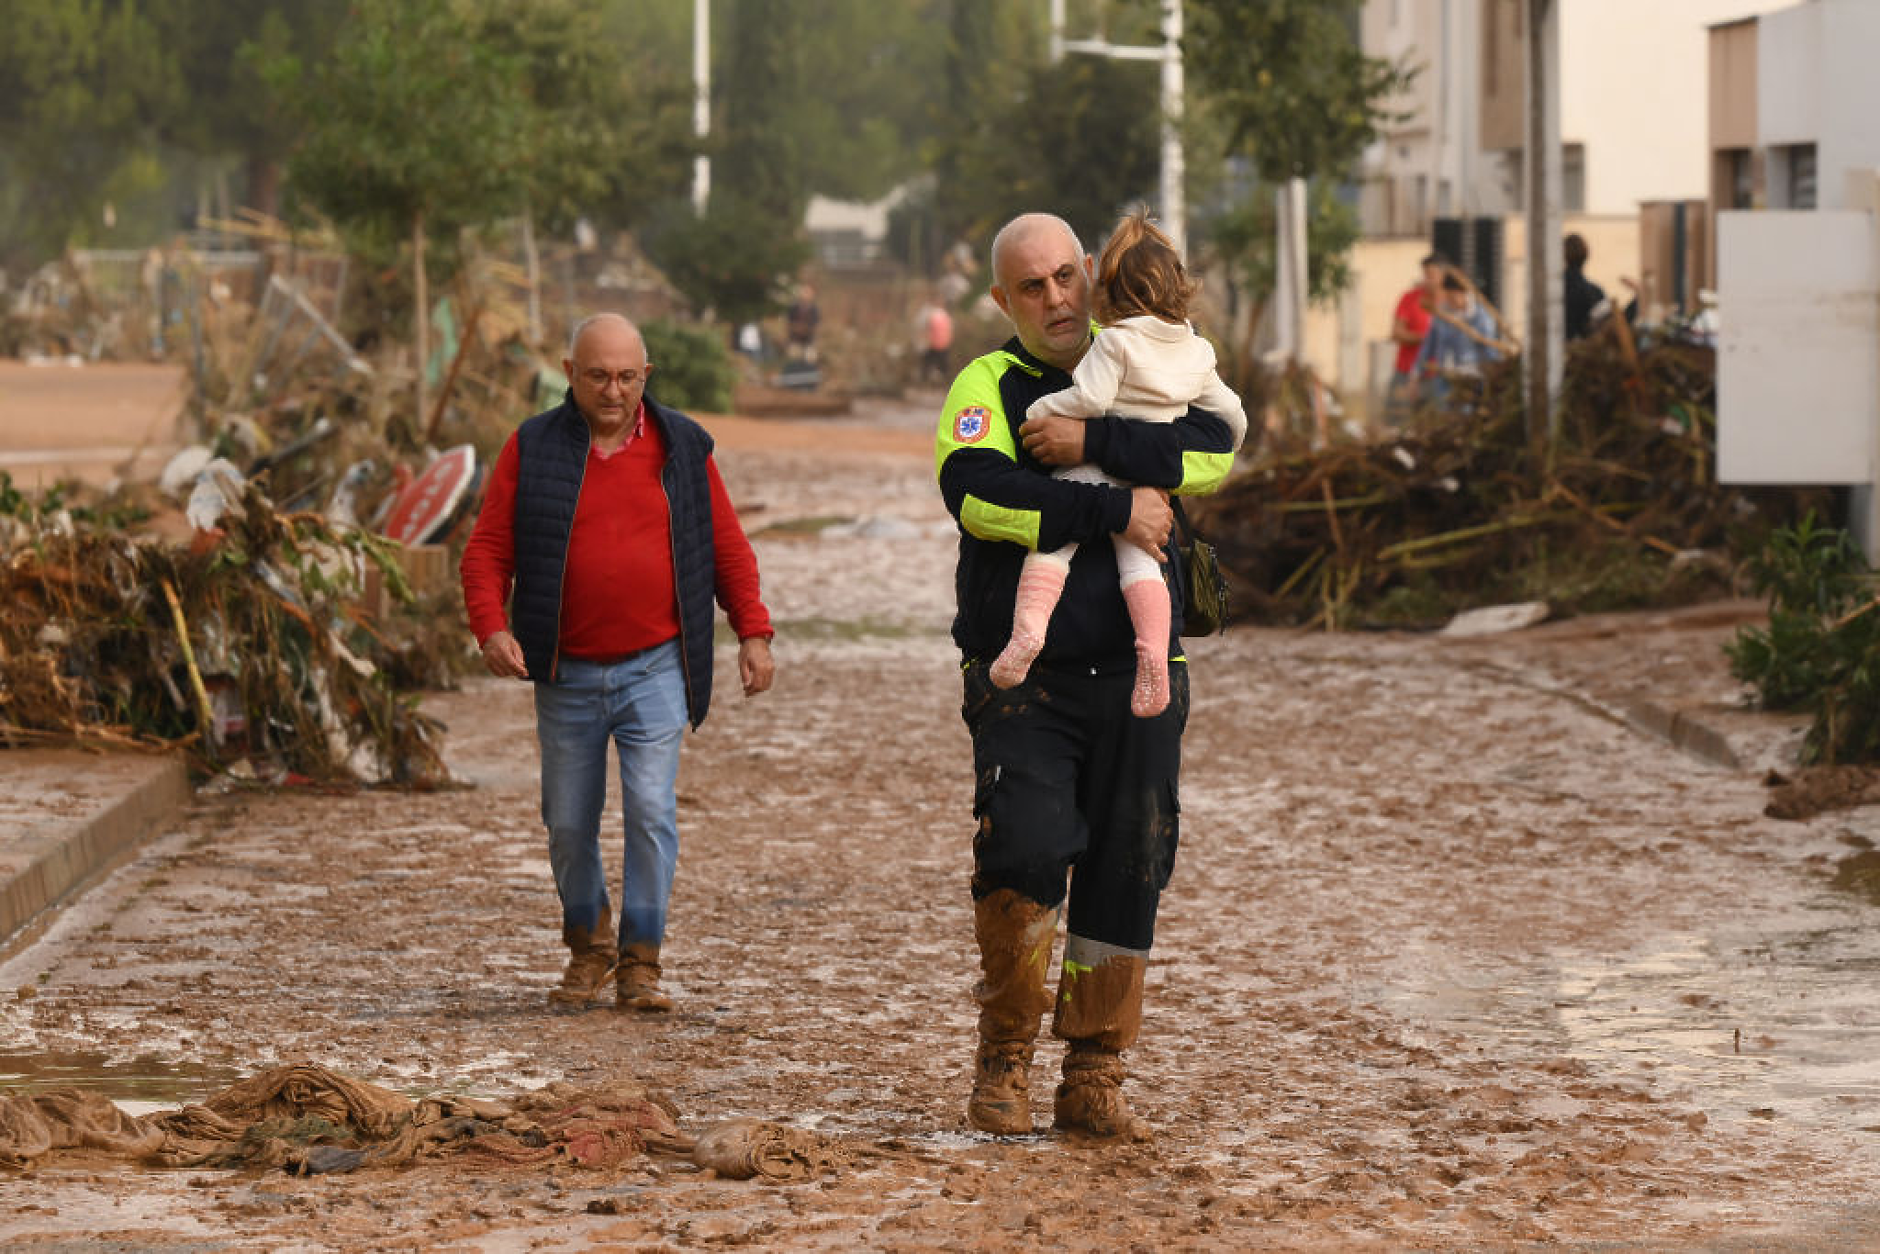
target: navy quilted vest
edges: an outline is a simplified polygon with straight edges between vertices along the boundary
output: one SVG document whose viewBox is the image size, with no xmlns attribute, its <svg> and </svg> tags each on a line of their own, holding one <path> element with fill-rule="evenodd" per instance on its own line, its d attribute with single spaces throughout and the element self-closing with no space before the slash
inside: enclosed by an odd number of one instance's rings
<svg viewBox="0 0 1880 1254">
<path fill-rule="evenodd" d="M 515 575 L 511 609 L 512 629 L 522 649 L 530 676 L 538 682 L 555 682 L 561 599 L 566 554 L 590 443 L 589 429 L 568 395 L 559 406 L 526 420 L 518 430 L 518 479 L 515 512 Z M 711 697 L 716 573 L 707 461 L 714 447 L 710 435 L 693 420 L 646 397 L 646 412 L 662 434 L 667 452 L 661 480 L 667 500 L 689 717 L 694 729 L 704 720 Z"/>
</svg>

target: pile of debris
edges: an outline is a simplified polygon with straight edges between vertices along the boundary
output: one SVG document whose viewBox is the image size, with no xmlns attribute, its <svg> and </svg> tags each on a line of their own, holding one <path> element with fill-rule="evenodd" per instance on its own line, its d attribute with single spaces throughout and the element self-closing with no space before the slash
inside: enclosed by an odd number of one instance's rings
<svg viewBox="0 0 1880 1254">
<path fill-rule="evenodd" d="M 1672 335 L 1640 345 L 1610 332 L 1572 347 L 1554 443 L 1530 437 L 1524 422 L 1518 362 L 1499 362 L 1480 377 L 1455 379 L 1443 407 L 1420 411 L 1404 427 L 1369 439 L 1302 448 L 1296 440 L 1271 441 L 1253 464 L 1193 511 L 1233 582 L 1235 615 L 1244 621 L 1330 627 L 1436 627 L 1464 609 L 1507 602 L 1546 602 L 1556 614 L 1690 603 L 1731 591 L 1741 560 L 1771 530 L 1824 505 L 1821 491 L 1725 488 L 1715 481 L 1714 349 Z"/>
<path fill-rule="evenodd" d="M 0 483 L 0 747 L 47 740 L 185 748 L 198 768 L 266 779 L 429 786 L 446 781 L 433 724 L 416 712 L 414 689 L 450 686 L 476 658 L 466 632 L 437 628 L 461 620 L 455 565 L 490 457 L 519 417 L 543 406 L 545 366 L 526 342 L 519 278 L 499 259 L 477 258 L 430 312 L 431 350 L 423 361 L 390 337 L 342 334 L 337 310 L 359 283 L 336 244 L 252 214 L 217 226 L 257 245 L 246 251 L 168 250 L 115 282 L 99 256 L 64 264 L 49 297 L 31 306 L 32 328 L 49 343 L 81 345 L 84 357 L 165 355 L 185 366 L 191 444 L 170 460 L 158 482 L 117 485 L 103 497 L 69 484 L 34 502 Z M 150 333 L 130 339 L 105 333 L 127 325 Z"/>
<path fill-rule="evenodd" d="M 278 513 L 263 492 L 223 462 L 206 469 L 191 501 L 198 542 L 189 545 L 133 532 L 130 519 L 107 511 L 67 508 L 58 492 L 31 501 L 0 482 L 0 746 L 49 742 L 183 748 L 198 767 L 268 780 L 436 786 L 447 781 L 435 722 L 420 713 L 395 679 L 409 667 L 396 644 L 359 607 L 369 568 L 401 599 L 411 599 L 394 546 L 360 529 L 336 526 L 316 513 Z"/>
</svg>

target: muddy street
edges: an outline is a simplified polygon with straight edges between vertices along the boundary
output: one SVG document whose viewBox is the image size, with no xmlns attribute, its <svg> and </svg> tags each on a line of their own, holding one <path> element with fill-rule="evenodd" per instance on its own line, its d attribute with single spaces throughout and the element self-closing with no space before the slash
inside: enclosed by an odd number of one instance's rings
<svg viewBox="0 0 1880 1254">
<path fill-rule="evenodd" d="M 541 1169 L 456 1160 L 330 1176 L 149 1170 L 73 1153 L 0 1180 L 0 1240 L 10 1247 L 367 1248 L 1194 1249 L 1595 1245 L 1708 1248 L 1874 1244 L 1880 1212 L 1861 1202 L 1880 1163 L 1879 906 L 1836 869 L 1880 840 L 1873 811 L 1837 811 L 1800 823 L 1763 818 L 1762 772 L 1792 750 L 1794 724 L 1734 710 L 1718 619 L 1641 616 L 1468 642 L 1404 635 L 1325 636 L 1238 628 L 1192 645 L 1194 695 L 1183 770 L 1181 850 L 1161 918 L 1128 1093 L 1157 1134 L 1146 1146 L 984 1136 L 966 1131 L 976 969 L 968 894 L 971 768 L 950 641 L 953 534 L 934 487 L 919 414 L 858 420 L 852 442 L 755 423 L 716 425 L 724 474 L 755 543 L 778 632 L 776 689 L 746 702 L 721 680 L 711 719 L 688 742 L 680 786 L 682 844 L 666 957 L 675 1015 L 550 1014 L 544 1001 L 564 958 L 540 819 L 528 689 L 485 679 L 431 699 L 464 789 L 427 794 L 205 791 L 185 815 L 0 964 L 0 1079 L 10 1088 L 83 1081 L 137 1112 L 182 1105 L 272 1064 L 307 1060 L 407 1093 L 501 1097 L 550 1083 L 632 1075 L 670 1097 L 687 1126 L 752 1115 L 839 1137 L 855 1161 L 808 1184 L 718 1180 L 657 1154 L 611 1170 Z M 1710 711 L 1739 763 L 1722 767 L 1627 724 L 1624 699 L 1652 693 Z M 1032 1086 L 1047 1093 L 1061 1050 L 1044 1043 Z"/>
</svg>

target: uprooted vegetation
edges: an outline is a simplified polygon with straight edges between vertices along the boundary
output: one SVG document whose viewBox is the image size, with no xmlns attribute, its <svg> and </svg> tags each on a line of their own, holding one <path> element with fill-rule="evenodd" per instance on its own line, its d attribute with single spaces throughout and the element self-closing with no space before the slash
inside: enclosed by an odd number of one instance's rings
<svg viewBox="0 0 1880 1254">
<path fill-rule="evenodd" d="M 1742 561 L 1774 527 L 1792 521 L 1821 499 L 1819 492 L 1724 487 L 1715 480 L 1714 355 L 1710 348 L 1670 337 L 1639 348 L 1608 335 L 1576 346 L 1570 355 L 1552 450 L 1525 430 L 1518 363 L 1500 362 L 1479 378 L 1457 380 L 1445 406 L 1418 412 L 1405 427 L 1373 438 L 1304 449 L 1283 422 L 1250 464 L 1196 512 L 1234 582 L 1234 612 L 1245 621 L 1329 627 L 1437 626 L 1462 609 L 1507 602 L 1544 601 L 1558 614 L 1684 604 L 1734 591 Z"/>
<path fill-rule="evenodd" d="M 275 781 L 370 782 L 426 787 L 447 780 L 436 727 L 399 688 L 409 646 L 362 614 L 357 601 L 369 565 L 399 596 L 410 597 L 390 546 L 359 529 L 333 526 L 317 514 L 281 514 L 250 484 L 214 543 L 190 546 L 130 533 L 117 518 L 63 505 L 57 492 L 35 503 L 13 491 L 0 475 L 0 666 L 0 744 L 70 742 L 98 746 L 181 747 L 200 769 L 229 769 Z"/>
</svg>

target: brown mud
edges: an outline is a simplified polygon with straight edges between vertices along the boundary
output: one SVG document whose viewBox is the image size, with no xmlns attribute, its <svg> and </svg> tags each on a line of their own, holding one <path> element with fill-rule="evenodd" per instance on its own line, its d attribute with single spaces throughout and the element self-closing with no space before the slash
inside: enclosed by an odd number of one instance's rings
<svg viewBox="0 0 1880 1254">
<path fill-rule="evenodd" d="M 749 442 L 721 433 L 721 464 L 756 542 L 778 631 L 776 689 L 746 702 L 723 679 L 711 718 L 688 745 L 681 782 L 682 848 L 663 974 L 673 1015 L 549 1014 L 545 1000 L 564 959 L 540 826 L 528 690 L 484 679 L 426 704 L 450 725 L 449 761 L 474 789 L 426 794 L 214 791 L 0 966 L 0 1061 L 14 1089 L 43 1078 L 36 1061 L 79 1053 L 164 1069 L 163 1103 L 198 1100 L 234 1076 L 302 1059 L 405 1093 L 492 1096 L 627 1075 L 671 1097 L 688 1131 L 742 1117 L 835 1137 L 852 1160 L 800 1184 L 726 1180 L 654 1156 L 591 1170 L 451 1162 L 300 1179 L 278 1172 L 140 1170 L 70 1155 L 0 1181 L 0 1244 L 242 1249 L 1173 1249 L 1874 1244 L 1880 1222 L 1868 1198 L 1880 1152 L 1880 1064 L 1874 1063 L 1880 906 L 1833 880 L 1880 824 L 1862 808 L 1790 822 L 1765 817 L 1764 771 L 1791 766 L 1796 724 L 1742 711 L 1719 651 L 1728 623 L 1630 617 L 1467 643 L 1401 635 L 1329 636 L 1242 629 L 1191 644 L 1193 692 L 1181 795 L 1182 843 L 1147 974 L 1146 1013 L 1124 1090 L 1156 1138 L 1123 1146 L 1048 1135 L 998 1140 L 966 1130 L 978 969 L 968 888 L 973 780 L 957 660 L 947 640 L 954 540 L 933 488 L 917 413 L 882 420 L 899 445 L 830 457 L 766 427 Z M 1728 771 L 1641 731 L 1611 711 L 1642 693 L 1670 699 L 1723 729 L 1743 766 Z M 1063 1050 L 1043 1041 L 1031 1088 L 1048 1094 Z M 147 1113 L 121 1072 L 97 1086 Z"/>
</svg>

